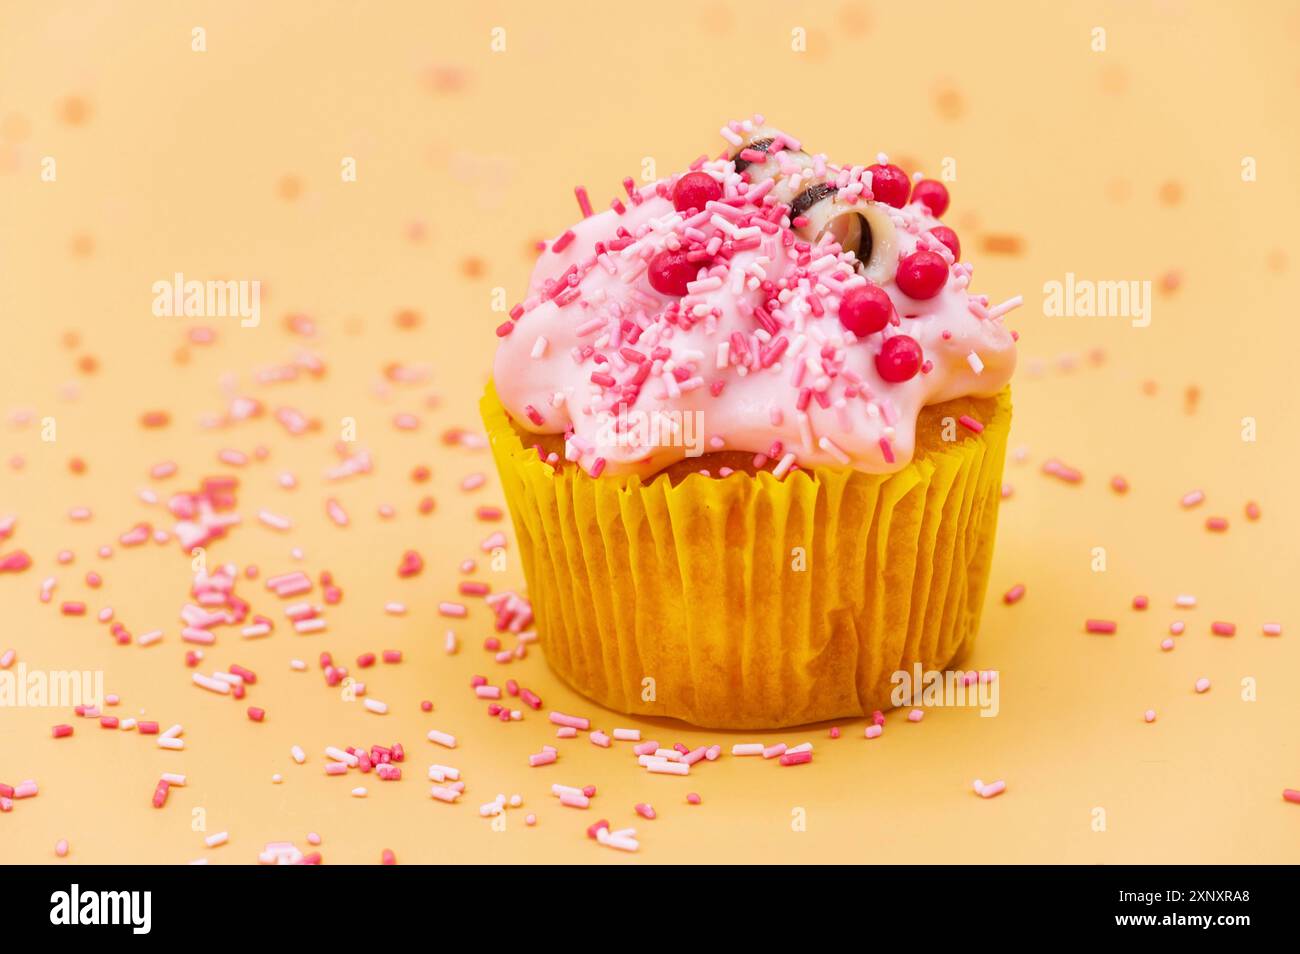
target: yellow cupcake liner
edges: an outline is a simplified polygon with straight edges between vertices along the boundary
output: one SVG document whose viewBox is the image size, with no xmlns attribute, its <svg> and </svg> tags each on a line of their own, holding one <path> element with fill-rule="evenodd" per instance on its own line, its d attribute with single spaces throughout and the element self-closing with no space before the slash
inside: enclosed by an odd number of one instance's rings
<svg viewBox="0 0 1300 954">
<path fill-rule="evenodd" d="M 919 424 L 914 462 L 893 475 L 872 475 L 838 467 L 796 471 L 780 481 L 768 473 L 682 477 L 590 476 L 571 463 L 557 471 L 539 458 L 535 436 L 515 428 L 490 385 L 480 407 L 512 517 L 541 645 L 551 668 L 576 690 L 608 708 L 636 715 L 677 718 L 699 726 L 731 729 L 781 727 L 867 714 L 890 707 L 891 675 L 920 663 L 925 670 L 942 670 L 964 655 L 977 632 L 992 556 L 1011 408 L 1009 388 L 989 399 L 963 399 L 925 409 Z M 965 412 L 986 424 L 981 434 L 971 434 L 952 423 Z"/>
</svg>

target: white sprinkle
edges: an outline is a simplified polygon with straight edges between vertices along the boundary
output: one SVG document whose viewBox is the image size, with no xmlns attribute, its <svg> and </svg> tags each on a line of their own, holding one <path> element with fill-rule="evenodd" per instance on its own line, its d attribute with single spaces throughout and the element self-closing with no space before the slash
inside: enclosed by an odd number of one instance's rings
<svg viewBox="0 0 1300 954">
<path fill-rule="evenodd" d="M 966 359 L 968 364 L 976 375 L 980 374 L 984 369 L 984 364 L 977 353 L 971 350 Z"/>
<path fill-rule="evenodd" d="M 430 741 L 442 746 L 449 748 L 454 748 L 458 745 L 455 737 L 447 733 L 436 730 L 430 730 L 427 737 Z"/>
</svg>

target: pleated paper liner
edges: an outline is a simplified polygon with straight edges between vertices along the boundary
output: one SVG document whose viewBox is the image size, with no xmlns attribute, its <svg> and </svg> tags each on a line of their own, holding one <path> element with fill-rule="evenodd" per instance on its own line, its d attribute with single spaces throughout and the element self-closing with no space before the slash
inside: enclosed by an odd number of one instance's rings
<svg viewBox="0 0 1300 954">
<path fill-rule="evenodd" d="M 680 719 L 698 726 L 735 729 L 780 727 L 855 716 L 890 707 L 891 674 L 914 666 L 941 671 L 962 655 L 976 635 L 991 562 L 1011 408 L 1009 389 L 987 399 L 964 398 L 925 409 L 918 424 L 917 452 L 911 465 L 889 477 L 830 467 L 796 472 L 779 481 L 766 472 L 707 477 L 694 471 L 717 468 L 717 454 L 696 458 L 649 479 L 588 475 L 573 463 L 557 471 L 539 458 L 534 443 L 561 451 L 558 437 L 541 439 L 514 426 L 490 385 L 480 407 L 513 519 L 541 646 L 553 671 L 578 691 L 612 710 Z M 979 435 L 956 426 L 956 440 L 942 440 L 943 422 L 966 414 L 985 424 Z"/>
</svg>

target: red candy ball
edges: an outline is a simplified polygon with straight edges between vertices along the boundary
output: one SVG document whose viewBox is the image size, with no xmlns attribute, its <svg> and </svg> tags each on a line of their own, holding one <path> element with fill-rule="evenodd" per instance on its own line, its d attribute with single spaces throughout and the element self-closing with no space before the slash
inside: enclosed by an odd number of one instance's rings
<svg viewBox="0 0 1300 954">
<path fill-rule="evenodd" d="M 921 366 L 923 357 L 921 348 L 916 340 L 907 335 L 899 334 L 891 337 L 886 340 L 875 360 L 877 371 L 883 380 L 893 383 L 905 382 L 917 374 Z"/>
<path fill-rule="evenodd" d="M 887 325 L 896 313 L 893 304 L 886 292 L 877 285 L 870 283 L 864 286 L 853 288 L 844 295 L 839 306 L 839 320 L 844 327 L 860 338 L 879 331 Z"/>
<path fill-rule="evenodd" d="M 934 217 L 941 217 L 949 206 L 950 198 L 948 190 L 942 183 L 935 180 L 926 179 L 916 183 L 911 196 L 913 202 L 920 201 L 926 206 Z"/>
<path fill-rule="evenodd" d="M 688 173 L 679 179 L 673 189 L 672 196 L 673 205 L 677 211 L 685 212 L 691 209 L 704 210 L 707 203 L 721 198 L 723 193 L 721 185 L 707 173 L 698 171 Z"/>
<path fill-rule="evenodd" d="M 694 280 L 699 270 L 699 264 L 689 262 L 685 251 L 662 250 L 649 261 L 647 272 L 649 282 L 655 290 L 665 295 L 684 296 L 687 292 L 687 284 Z"/>
<path fill-rule="evenodd" d="M 955 260 L 960 260 L 961 254 L 961 249 L 959 240 L 955 232 L 950 228 L 946 226 L 937 226 L 929 230 L 931 234 L 939 241 L 948 248 L 953 255 Z"/>
<path fill-rule="evenodd" d="M 922 300 L 933 298 L 943 289 L 948 276 L 948 267 L 943 258 L 933 251 L 919 250 L 901 260 L 897 269 L 895 280 L 900 290 L 911 298 Z"/>
<path fill-rule="evenodd" d="M 871 175 L 871 190 L 875 201 L 882 202 L 896 208 L 901 208 L 907 204 L 911 183 L 906 173 L 898 166 L 891 164 L 886 165 L 874 164 L 867 168 Z"/>
</svg>

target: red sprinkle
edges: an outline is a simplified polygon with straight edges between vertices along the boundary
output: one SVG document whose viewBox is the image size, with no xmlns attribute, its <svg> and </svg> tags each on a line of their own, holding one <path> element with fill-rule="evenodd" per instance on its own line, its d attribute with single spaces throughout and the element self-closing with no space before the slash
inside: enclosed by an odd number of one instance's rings
<svg viewBox="0 0 1300 954">
<path fill-rule="evenodd" d="M 1092 619 L 1088 619 L 1085 623 L 1085 629 L 1087 633 L 1104 634 L 1112 634 L 1116 632 L 1117 628 L 1116 622 L 1110 620 Z"/>
<path fill-rule="evenodd" d="M 1009 589 L 1003 596 L 1004 603 L 1008 605 L 1012 605 L 1020 601 L 1023 597 L 1025 593 L 1025 586 L 1022 584 L 1016 584 Z"/>
<path fill-rule="evenodd" d="M 1230 622 L 1214 621 L 1211 626 L 1211 630 L 1213 634 L 1221 636 L 1234 636 L 1236 631 L 1236 625 Z"/>
</svg>

